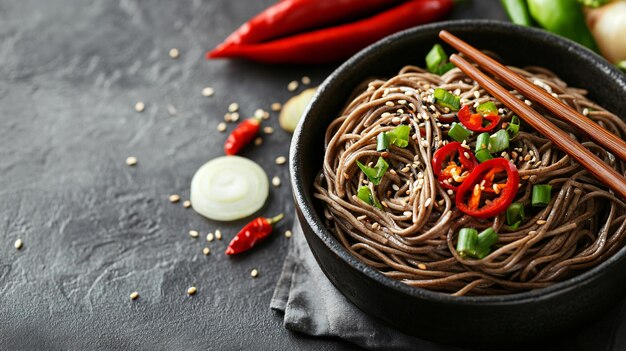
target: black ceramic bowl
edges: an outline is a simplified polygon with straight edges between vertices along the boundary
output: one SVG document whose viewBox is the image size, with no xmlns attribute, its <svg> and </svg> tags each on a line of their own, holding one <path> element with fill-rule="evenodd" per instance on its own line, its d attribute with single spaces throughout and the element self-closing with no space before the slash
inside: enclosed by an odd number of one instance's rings
<svg viewBox="0 0 626 351">
<path fill-rule="evenodd" d="M 290 171 L 297 212 L 309 245 L 323 271 L 339 290 L 360 309 L 409 334 L 444 343 L 470 346 L 519 345 L 574 328 L 584 322 L 588 322 L 621 298 L 626 290 L 626 247 L 622 249 L 602 264 L 577 276 L 549 287 L 528 292 L 499 296 L 456 297 L 409 286 L 385 276 L 350 255 L 325 227 L 318 210 L 320 205 L 313 198 L 312 182 L 322 166 L 324 131 L 346 102 L 353 89 L 368 76 L 393 76 L 404 64 L 424 65 L 425 54 L 438 41 L 438 31 L 445 29 L 481 49 L 488 49 L 499 54 L 505 63 L 517 66 L 538 65 L 551 69 L 570 85 L 589 89 L 589 97 L 621 117 L 626 116 L 626 78 L 598 55 L 572 42 L 538 30 L 490 20 L 468 20 L 446 22 L 417 27 L 388 37 L 363 50 L 345 63 L 329 76 L 319 89 L 294 135 L 291 147 Z M 449 47 L 445 47 L 448 53 L 455 52 Z"/>
</svg>

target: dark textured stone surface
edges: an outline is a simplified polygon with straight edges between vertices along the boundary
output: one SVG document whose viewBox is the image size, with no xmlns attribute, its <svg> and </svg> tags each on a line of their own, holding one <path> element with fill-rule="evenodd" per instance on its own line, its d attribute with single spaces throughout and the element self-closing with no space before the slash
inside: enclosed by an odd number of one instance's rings
<svg viewBox="0 0 626 351">
<path fill-rule="evenodd" d="M 0 350 L 131 349 L 347 349 L 353 346 L 338 341 L 311 338 L 288 332 L 268 306 L 286 252 L 287 240 L 280 234 L 290 226 L 293 209 L 286 166 L 275 166 L 274 157 L 287 154 L 290 136 L 278 128 L 275 112 L 269 122 L 277 130 L 260 148 L 249 148 L 242 154 L 261 164 L 270 178 L 277 174 L 283 181 L 282 187 L 270 189 L 270 199 L 259 215 L 285 212 L 288 216 L 269 240 L 250 253 L 231 259 L 222 254 L 227 242 L 246 220 L 223 224 L 212 222 L 166 199 L 173 192 L 187 199 L 190 180 L 198 166 L 222 153 L 224 135 L 215 131 L 231 101 L 239 102 L 244 117 L 277 101 L 284 101 L 292 94 L 285 89 L 288 82 L 307 74 L 318 84 L 337 66 L 295 67 L 265 66 L 246 62 L 204 61 L 202 54 L 247 19 L 273 1 L 244 1 L 35 0 L 0 1 L 0 257 Z M 499 7 L 485 0 L 459 6 L 453 16 L 503 18 Z M 205 233 L 219 228 L 224 232 L 224 240 L 211 243 L 212 255 L 204 257 Z M 200 90 L 209 84 L 217 91 L 212 98 L 201 97 Z M 136 167 L 125 166 L 125 157 L 132 155 L 140 160 Z M 180 49 L 180 59 L 170 59 L 167 51 L 173 47 Z M 193 240 L 187 233 L 191 228 L 201 231 L 203 237 Z M 144 113 L 134 112 L 135 101 L 146 102 Z M 190 298 L 185 294 L 188 286 L 198 286 L 198 293 Z M 25 242 L 22 250 L 16 251 L 12 243 L 19 237 Z M 128 294 L 138 290 L 141 298 L 131 303 Z M 252 267 L 261 270 L 258 279 L 249 278 Z M 166 105 L 176 106 L 177 116 L 169 116 Z"/>
</svg>

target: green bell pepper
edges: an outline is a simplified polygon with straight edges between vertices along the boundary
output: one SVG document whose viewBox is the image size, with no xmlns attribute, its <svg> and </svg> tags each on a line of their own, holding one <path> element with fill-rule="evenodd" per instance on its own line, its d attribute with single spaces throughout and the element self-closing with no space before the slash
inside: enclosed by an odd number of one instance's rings
<svg viewBox="0 0 626 351">
<path fill-rule="evenodd" d="M 543 28 L 553 33 L 563 36 L 579 43 L 594 51 L 598 51 L 597 46 L 587 26 L 583 12 L 582 5 L 575 0 L 527 0 L 530 13 L 534 20 Z"/>
</svg>

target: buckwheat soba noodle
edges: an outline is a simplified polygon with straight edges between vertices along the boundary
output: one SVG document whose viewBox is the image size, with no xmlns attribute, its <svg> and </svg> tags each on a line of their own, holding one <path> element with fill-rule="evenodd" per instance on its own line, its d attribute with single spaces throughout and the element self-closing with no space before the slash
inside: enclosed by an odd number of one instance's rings
<svg viewBox="0 0 626 351">
<path fill-rule="evenodd" d="M 515 293 L 545 287 L 599 264 L 622 246 L 626 229 L 626 204 L 547 139 L 532 129 L 455 67 L 441 76 L 414 66 L 404 66 L 397 75 L 388 79 L 374 79 L 364 83 L 326 131 L 324 166 L 314 184 L 316 198 L 323 202 L 323 214 L 328 228 L 351 254 L 383 274 L 412 286 L 458 295 L 487 295 Z M 568 86 L 550 71 L 540 67 L 510 68 L 623 139 L 626 135 L 626 123 L 586 97 L 586 91 Z M 626 164 L 584 137 L 569 125 L 550 116 L 537 106 L 533 107 L 622 174 L 626 173 Z"/>
</svg>

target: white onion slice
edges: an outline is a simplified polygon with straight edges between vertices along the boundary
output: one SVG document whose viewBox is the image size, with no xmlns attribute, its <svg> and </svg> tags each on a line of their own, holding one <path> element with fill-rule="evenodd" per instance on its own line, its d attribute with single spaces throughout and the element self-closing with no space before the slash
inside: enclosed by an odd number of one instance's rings
<svg viewBox="0 0 626 351">
<path fill-rule="evenodd" d="M 261 208 L 268 197 L 269 187 L 268 177 L 262 168 L 251 160 L 237 156 L 224 156 L 213 159 L 201 166 L 195 174 L 191 182 L 190 196 L 193 209 L 198 213 L 210 219 L 221 221 L 228 221 L 247 217 Z"/>
</svg>

